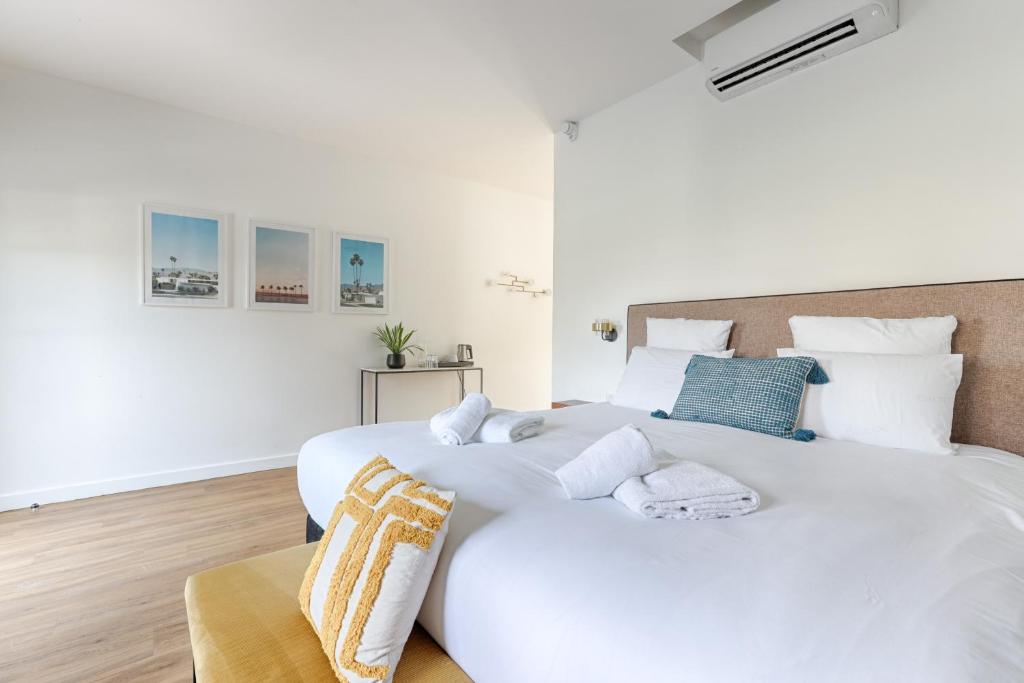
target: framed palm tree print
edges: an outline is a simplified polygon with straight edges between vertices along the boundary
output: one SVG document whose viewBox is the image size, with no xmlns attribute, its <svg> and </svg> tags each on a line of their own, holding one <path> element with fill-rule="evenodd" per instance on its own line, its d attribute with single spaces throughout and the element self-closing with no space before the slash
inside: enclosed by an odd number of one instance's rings
<svg viewBox="0 0 1024 683">
<path fill-rule="evenodd" d="M 390 289 L 390 257 L 389 242 L 388 238 L 345 234 L 336 231 L 333 235 L 333 266 L 332 311 L 342 313 L 373 314 L 385 314 L 389 312 L 392 293 Z"/>
<path fill-rule="evenodd" d="M 228 286 L 230 279 L 228 245 L 228 215 L 216 212 L 146 203 L 143 207 L 143 252 L 142 257 L 143 303 L 147 305 L 178 306 L 225 307 L 229 305 Z"/>
<path fill-rule="evenodd" d="M 247 277 L 247 308 L 254 309 L 296 311 L 315 311 L 316 268 L 316 232 L 312 229 L 285 225 L 252 219 L 249 230 L 249 255 Z"/>
</svg>

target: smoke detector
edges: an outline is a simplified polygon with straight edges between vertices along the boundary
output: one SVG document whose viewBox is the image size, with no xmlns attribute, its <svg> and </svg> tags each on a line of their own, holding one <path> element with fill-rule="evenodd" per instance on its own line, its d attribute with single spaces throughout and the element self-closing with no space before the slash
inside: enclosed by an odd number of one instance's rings
<svg viewBox="0 0 1024 683">
<path fill-rule="evenodd" d="M 578 138 L 579 130 L 579 125 L 577 121 L 564 121 L 559 130 L 562 133 L 568 137 L 570 141 L 574 141 Z"/>
</svg>

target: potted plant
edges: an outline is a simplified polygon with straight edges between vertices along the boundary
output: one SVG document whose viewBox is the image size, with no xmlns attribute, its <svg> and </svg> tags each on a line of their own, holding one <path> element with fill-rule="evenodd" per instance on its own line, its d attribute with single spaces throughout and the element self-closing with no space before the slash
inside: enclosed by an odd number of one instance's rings
<svg viewBox="0 0 1024 683">
<path fill-rule="evenodd" d="M 405 365 L 405 351 L 422 351 L 422 347 L 409 343 L 416 330 L 406 331 L 403 325 L 400 321 L 393 327 L 386 323 L 381 327 L 376 327 L 375 336 L 379 343 L 389 351 L 386 362 L 388 369 L 402 369 Z"/>
</svg>

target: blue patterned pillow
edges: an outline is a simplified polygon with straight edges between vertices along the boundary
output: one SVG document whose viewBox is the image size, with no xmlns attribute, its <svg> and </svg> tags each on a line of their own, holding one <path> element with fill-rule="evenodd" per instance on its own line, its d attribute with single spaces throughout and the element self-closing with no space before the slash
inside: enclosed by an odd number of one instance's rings
<svg viewBox="0 0 1024 683">
<path fill-rule="evenodd" d="M 807 357 L 770 358 L 766 359 L 739 358 L 725 359 L 697 355 L 691 359 L 685 374 L 685 380 L 670 417 L 677 420 L 718 424 L 801 441 L 812 441 L 816 434 L 811 430 L 794 430 L 797 421 L 806 384 L 825 384 L 829 379 L 814 358 Z"/>
</svg>

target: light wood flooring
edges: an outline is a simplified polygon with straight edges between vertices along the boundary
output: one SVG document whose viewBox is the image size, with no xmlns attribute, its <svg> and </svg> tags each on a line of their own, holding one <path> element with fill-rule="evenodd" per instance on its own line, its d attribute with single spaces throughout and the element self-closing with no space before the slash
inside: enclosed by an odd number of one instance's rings
<svg viewBox="0 0 1024 683">
<path fill-rule="evenodd" d="M 43 506 L 36 510 L 22 510 L 0 513 L 0 682 L 87 681 L 191 681 L 192 665 L 183 594 L 185 577 L 203 569 L 303 543 L 305 512 L 297 491 L 294 467 Z"/>
</svg>

